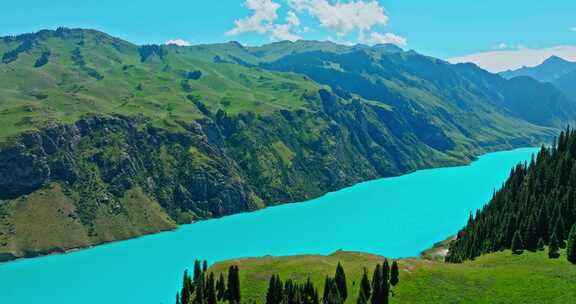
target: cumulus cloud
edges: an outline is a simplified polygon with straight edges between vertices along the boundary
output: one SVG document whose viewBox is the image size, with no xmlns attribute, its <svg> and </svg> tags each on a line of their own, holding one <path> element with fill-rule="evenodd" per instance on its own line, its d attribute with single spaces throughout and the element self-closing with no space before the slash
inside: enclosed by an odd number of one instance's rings
<svg viewBox="0 0 576 304">
<path fill-rule="evenodd" d="M 389 18 L 385 12 L 384 8 L 376 1 L 366 2 L 362 0 L 354 0 L 347 2 L 336 1 L 336 3 L 332 3 L 327 0 L 288 0 L 289 5 L 298 12 L 305 12 L 311 16 L 317 18 L 321 26 L 335 32 L 339 36 L 343 36 L 353 31 L 357 30 L 363 32 L 370 30 L 373 26 L 380 25 L 387 25 Z"/>
<path fill-rule="evenodd" d="M 394 44 L 400 46 L 406 46 L 408 42 L 407 38 L 399 36 L 395 34 L 391 33 L 385 33 L 371 32 L 367 40 L 368 43 L 373 44 Z"/>
<path fill-rule="evenodd" d="M 300 26 L 301 23 L 299 18 L 294 11 L 288 11 L 286 19 L 287 23 L 293 26 Z"/>
<path fill-rule="evenodd" d="M 473 63 L 491 72 L 495 73 L 513 69 L 517 69 L 526 66 L 536 66 L 542 63 L 543 61 L 552 56 L 557 56 L 570 61 L 576 61 L 576 45 L 564 45 L 555 47 L 536 49 L 523 47 L 512 50 L 507 50 L 478 53 L 465 56 L 451 58 L 447 60 L 452 63 Z"/>
<path fill-rule="evenodd" d="M 187 46 L 191 46 L 192 44 L 191 42 L 181 39 L 175 39 L 173 40 L 169 40 L 164 43 L 167 45 L 173 45 L 185 47 Z"/>
<path fill-rule="evenodd" d="M 292 25 L 290 23 L 286 23 L 288 24 L 275 25 L 273 29 L 270 34 L 271 34 L 271 38 L 274 40 L 283 40 L 296 41 L 302 39 L 302 37 L 291 32 Z"/>
<path fill-rule="evenodd" d="M 248 8 L 254 12 L 250 17 L 239 19 L 235 21 L 235 27 L 225 34 L 229 36 L 234 36 L 249 32 L 255 32 L 259 34 L 267 34 L 271 40 L 286 40 L 295 41 L 303 38 L 302 37 L 292 32 L 294 28 L 300 27 L 301 21 L 294 11 L 290 11 L 286 14 L 285 23 L 281 24 L 276 22 L 279 18 L 277 12 L 281 5 L 271 0 L 246 0 L 244 4 Z"/>
<path fill-rule="evenodd" d="M 235 20 L 235 27 L 226 33 L 226 35 L 233 36 L 248 32 L 255 32 L 263 34 L 271 30 L 275 21 L 278 17 L 277 11 L 280 7 L 280 5 L 271 0 L 246 0 L 244 5 L 253 12 L 252 16 L 246 18 Z"/>
</svg>

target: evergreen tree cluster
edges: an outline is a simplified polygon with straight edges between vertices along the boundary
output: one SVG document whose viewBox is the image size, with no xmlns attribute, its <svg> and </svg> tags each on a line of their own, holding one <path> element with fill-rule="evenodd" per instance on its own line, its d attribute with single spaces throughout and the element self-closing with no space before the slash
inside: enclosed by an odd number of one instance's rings
<svg viewBox="0 0 576 304">
<path fill-rule="evenodd" d="M 278 275 L 273 275 L 270 280 L 268 290 L 266 296 L 266 304 L 320 304 L 319 297 L 317 290 L 309 278 L 304 284 L 299 284 L 289 280 L 283 283 Z"/>
<path fill-rule="evenodd" d="M 182 289 L 176 296 L 176 304 L 215 304 L 225 302 L 232 304 L 239 304 L 241 299 L 239 272 L 238 266 L 229 266 L 227 284 L 222 273 L 216 281 L 213 273 L 207 274 L 207 262 L 196 261 L 194 265 L 194 271 L 191 277 L 187 270 L 184 273 Z M 344 304 L 348 296 L 348 290 L 346 276 L 342 263 L 338 263 L 334 277 L 326 277 L 322 298 L 319 297 L 319 293 L 309 277 L 305 283 L 298 283 L 291 280 L 282 281 L 279 275 L 271 275 L 266 295 L 266 304 Z M 365 269 L 360 285 L 359 297 L 357 303 L 364 304 L 388 304 L 391 288 L 399 283 L 399 269 L 396 260 L 390 265 L 386 259 L 382 264 L 377 264 L 371 282 Z"/>
<path fill-rule="evenodd" d="M 200 262 L 197 259 L 194 264 L 194 271 L 191 277 L 187 269 L 184 272 L 182 289 L 176 296 L 176 304 L 216 304 L 223 301 L 226 301 L 231 304 L 236 304 L 240 303 L 240 294 L 239 271 L 238 266 L 230 266 L 228 273 L 228 289 L 221 273 L 216 282 L 213 272 L 207 274 L 207 261 Z"/>
<path fill-rule="evenodd" d="M 483 254 L 507 249 L 511 249 L 514 254 L 520 254 L 525 250 L 531 251 L 542 250 L 548 245 L 548 254 L 551 259 L 560 257 L 558 252 L 559 248 L 567 248 L 568 261 L 576 264 L 576 192 L 576 131 L 568 129 L 560 134 L 556 144 L 551 147 L 542 147 L 536 158 L 532 157 L 530 164 L 522 163 L 513 168 L 508 179 L 499 191 L 495 192 L 491 201 L 482 210 L 478 210 L 475 216 L 470 215 L 467 225 L 458 233 L 456 240 L 451 243 L 446 261 L 456 263 L 475 258 Z"/>
<path fill-rule="evenodd" d="M 392 262 L 392 268 L 386 259 L 382 265 L 378 264 L 374 270 L 371 283 L 369 280 L 366 269 L 364 271 L 363 277 L 360 284 L 360 289 L 357 304 L 385 304 L 389 303 L 389 298 L 392 291 L 391 288 L 399 283 L 399 271 L 397 261 Z"/>
</svg>

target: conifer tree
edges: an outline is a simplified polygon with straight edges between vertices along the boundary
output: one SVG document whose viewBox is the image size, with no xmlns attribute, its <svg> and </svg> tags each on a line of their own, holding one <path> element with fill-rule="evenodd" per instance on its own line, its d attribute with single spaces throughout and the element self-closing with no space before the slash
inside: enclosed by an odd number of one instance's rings
<svg viewBox="0 0 576 304">
<path fill-rule="evenodd" d="M 362 289 L 360 289 L 359 295 L 356 303 L 359 304 L 368 304 L 369 302 L 369 297 L 366 295 L 364 290 Z"/>
<path fill-rule="evenodd" d="M 202 272 L 206 273 L 204 272 L 206 272 L 208 267 L 207 260 L 204 260 L 203 263 L 202 268 Z"/>
<path fill-rule="evenodd" d="M 204 274 L 201 273 L 195 283 L 195 290 L 193 304 L 205 304 L 205 292 L 204 287 L 205 289 L 204 280 Z"/>
<path fill-rule="evenodd" d="M 343 302 L 341 297 L 339 293 L 337 284 L 334 278 L 328 277 L 327 276 L 325 280 L 324 293 L 323 300 L 323 304 L 342 304 Z"/>
<path fill-rule="evenodd" d="M 550 238 L 549 249 L 548 254 L 549 258 L 558 258 L 559 256 L 558 250 L 559 250 L 558 240 L 555 233 L 554 232 Z"/>
<path fill-rule="evenodd" d="M 234 265 L 230 265 L 228 273 L 228 288 L 226 292 L 227 299 L 229 303 L 235 304 L 239 304 L 241 299 L 240 289 L 239 272 L 238 266 Z"/>
<path fill-rule="evenodd" d="M 199 260 L 195 260 L 194 267 L 193 282 L 196 284 L 202 272 L 201 269 L 201 264 Z"/>
<path fill-rule="evenodd" d="M 277 302 L 275 298 L 276 278 L 275 275 L 272 275 L 269 281 L 269 285 L 267 290 L 266 299 L 266 304 L 277 304 Z"/>
<path fill-rule="evenodd" d="M 218 279 L 216 287 L 217 295 L 217 300 L 220 301 L 224 300 L 226 292 L 226 289 L 224 277 L 222 273 L 220 273 L 219 279 Z"/>
<path fill-rule="evenodd" d="M 521 254 L 523 251 L 524 247 L 522 239 L 520 234 L 519 231 L 516 231 L 513 237 L 511 247 L 513 255 L 514 254 Z"/>
<path fill-rule="evenodd" d="M 524 241 L 525 245 L 525 249 L 531 251 L 536 251 L 538 243 L 537 227 L 535 222 L 531 216 L 530 218 L 527 225 L 525 230 L 526 230 Z"/>
<path fill-rule="evenodd" d="M 399 282 L 399 268 L 397 262 L 398 261 L 394 261 L 392 265 L 390 279 L 390 283 L 392 286 L 396 286 Z"/>
<path fill-rule="evenodd" d="M 571 229 L 568 238 L 568 240 L 566 252 L 567 256 L 567 260 L 573 264 L 576 264 L 576 224 L 574 224 Z"/>
<path fill-rule="evenodd" d="M 381 294 L 383 302 L 381 303 L 387 304 L 389 303 L 390 283 L 389 284 L 390 276 L 390 267 L 387 259 L 385 259 L 382 269 L 382 277 Z"/>
<path fill-rule="evenodd" d="M 347 293 L 347 289 L 346 276 L 343 268 L 340 262 L 339 262 L 336 269 L 335 277 L 335 281 L 337 285 L 339 293 L 340 296 L 343 301 L 345 301 L 348 295 Z"/>
<path fill-rule="evenodd" d="M 370 303 L 373 304 L 382 304 L 383 302 L 382 291 L 382 272 L 380 264 L 377 264 L 375 268 L 374 273 L 372 279 L 372 294 L 370 299 Z"/>
<path fill-rule="evenodd" d="M 180 295 L 177 291 L 176 296 L 176 304 L 181 304 L 180 301 Z"/>
<path fill-rule="evenodd" d="M 206 303 L 209 304 L 217 304 L 215 285 L 214 273 L 211 272 L 208 276 L 208 278 L 206 282 L 206 289 L 205 287 L 206 293 Z"/>
<path fill-rule="evenodd" d="M 538 243 L 537 247 L 539 251 L 543 251 L 545 248 L 545 244 L 543 239 L 541 237 L 538 242 Z"/>
<path fill-rule="evenodd" d="M 565 225 L 562 217 L 560 215 L 555 222 L 554 231 L 558 239 L 558 246 L 561 248 L 565 248 L 566 245 L 564 241 L 566 236 L 565 233 Z"/>
<path fill-rule="evenodd" d="M 366 268 L 364 268 L 364 270 L 360 285 L 360 292 L 364 294 L 366 298 L 366 301 L 368 301 L 371 295 L 371 290 L 370 281 L 369 281 Z"/>
<path fill-rule="evenodd" d="M 188 273 L 188 269 L 184 271 L 183 280 L 183 284 L 182 289 L 180 295 L 180 300 L 181 304 L 189 304 L 191 299 L 191 296 L 194 291 L 193 284 L 191 279 Z"/>
</svg>

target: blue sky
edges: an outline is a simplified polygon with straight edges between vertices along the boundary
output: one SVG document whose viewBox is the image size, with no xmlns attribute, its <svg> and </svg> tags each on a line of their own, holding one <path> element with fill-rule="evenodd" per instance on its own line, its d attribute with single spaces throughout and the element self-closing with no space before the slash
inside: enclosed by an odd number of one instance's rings
<svg viewBox="0 0 576 304">
<path fill-rule="evenodd" d="M 160 43 L 177 39 L 193 43 L 205 43 L 235 40 L 245 44 L 255 45 L 281 39 L 307 39 L 332 40 L 344 43 L 368 43 L 391 42 L 422 53 L 446 59 L 456 57 L 469 61 L 477 60 L 478 56 L 496 56 L 501 53 L 509 55 L 527 56 L 525 50 L 532 50 L 531 60 L 535 61 L 534 49 L 547 54 L 556 48 L 576 45 L 576 0 L 553 0 L 543 1 L 523 0 L 479 0 L 475 1 L 445 0 L 428 1 L 424 0 L 251 0 L 224 0 L 208 1 L 204 0 L 124 1 L 119 0 L 49 1 L 28 0 L 24 1 L 5 1 L 0 12 L 0 36 L 9 35 L 61 26 L 91 28 L 98 29 L 139 44 Z M 561 57 L 576 60 L 576 46 Z M 520 65 L 533 63 L 521 59 Z"/>
</svg>

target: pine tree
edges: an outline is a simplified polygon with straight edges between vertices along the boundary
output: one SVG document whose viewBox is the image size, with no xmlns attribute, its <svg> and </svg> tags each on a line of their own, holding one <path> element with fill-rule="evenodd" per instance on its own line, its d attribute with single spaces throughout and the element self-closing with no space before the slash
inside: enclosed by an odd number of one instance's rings
<svg viewBox="0 0 576 304">
<path fill-rule="evenodd" d="M 545 248 L 545 244 L 543 239 L 541 237 L 538 242 L 537 247 L 539 251 L 543 251 Z"/>
<path fill-rule="evenodd" d="M 370 304 L 382 304 L 383 302 L 382 291 L 382 272 L 380 264 L 377 264 L 372 278 L 372 295 L 370 299 L 371 300 Z"/>
<path fill-rule="evenodd" d="M 576 224 L 574 224 L 571 229 L 568 238 L 567 248 L 566 252 L 567 256 L 567 260 L 573 264 L 576 264 Z"/>
<path fill-rule="evenodd" d="M 224 300 L 225 295 L 226 293 L 226 289 L 224 277 L 222 273 L 220 273 L 219 279 L 218 279 L 216 287 L 217 295 L 217 300 L 220 301 Z"/>
<path fill-rule="evenodd" d="M 275 300 L 274 295 L 276 284 L 276 279 L 275 275 L 272 275 L 269 281 L 269 285 L 267 290 L 266 299 L 266 304 L 277 304 L 277 302 Z"/>
<path fill-rule="evenodd" d="M 194 267 L 193 282 L 196 284 L 202 272 L 201 269 L 201 264 L 199 260 L 195 260 Z"/>
<path fill-rule="evenodd" d="M 555 233 L 554 232 L 550 238 L 549 249 L 548 254 L 549 258 L 558 258 L 559 256 L 558 250 L 559 250 L 558 240 Z"/>
<path fill-rule="evenodd" d="M 511 247 L 513 255 L 514 254 L 521 254 L 523 251 L 524 247 L 522 239 L 520 234 L 519 231 L 516 231 L 513 237 Z"/>
<path fill-rule="evenodd" d="M 360 292 L 364 294 L 366 298 L 367 302 L 371 295 L 371 290 L 370 281 L 369 281 L 366 268 L 364 268 L 364 270 L 360 285 Z"/>
<path fill-rule="evenodd" d="M 205 304 L 205 292 L 204 287 L 205 289 L 204 280 L 204 275 L 202 272 L 195 283 L 195 296 L 193 302 L 193 304 Z"/>
<path fill-rule="evenodd" d="M 335 281 L 337 285 L 340 297 L 344 302 L 348 296 L 347 291 L 346 276 L 343 268 L 341 264 L 339 263 L 338 263 L 335 275 Z"/>
<path fill-rule="evenodd" d="M 362 289 L 360 289 L 359 295 L 356 303 L 359 304 L 368 304 L 369 298 L 365 293 L 366 292 Z"/>
<path fill-rule="evenodd" d="M 188 273 L 188 269 L 184 271 L 183 280 L 183 284 L 182 289 L 180 295 L 180 300 L 181 304 L 189 304 L 191 301 L 191 296 L 194 291 L 194 289 L 192 281 Z"/>
<path fill-rule="evenodd" d="M 202 272 L 205 273 L 207 271 L 208 267 L 208 265 L 207 260 L 204 260 L 203 263 L 202 268 Z"/>
<path fill-rule="evenodd" d="M 559 216 L 557 220 L 554 228 L 554 232 L 556 235 L 558 239 L 558 246 L 561 248 L 565 248 L 566 244 L 564 241 L 566 236 L 565 235 L 565 227 L 564 222 L 561 216 Z"/>
<path fill-rule="evenodd" d="M 234 265 L 230 265 L 228 272 L 228 288 L 226 294 L 228 302 L 235 304 L 239 304 L 241 299 L 240 289 L 239 272 L 238 266 Z"/>
<path fill-rule="evenodd" d="M 206 282 L 206 289 L 205 287 L 206 293 L 206 303 L 209 304 L 217 304 L 216 294 L 215 285 L 214 273 L 211 272 L 208 276 L 208 278 Z"/>
<path fill-rule="evenodd" d="M 180 295 L 177 291 L 176 296 L 176 304 L 181 304 L 180 301 Z"/>
<path fill-rule="evenodd" d="M 391 272 L 390 280 L 390 284 L 393 286 L 396 286 L 399 282 L 399 268 L 397 262 L 398 261 L 394 261 L 392 265 Z"/>
<path fill-rule="evenodd" d="M 343 302 L 341 297 L 339 293 L 337 284 L 334 278 L 326 277 L 325 281 L 324 292 L 323 300 L 323 304 L 342 304 Z"/>
<path fill-rule="evenodd" d="M 381 303 L 387 304 L 389 303 L 390 283 L 389 284 L 390 276 L 390 267 L 387 259 L 385 259 L 382 269 L 382 280 L 381 293 L 383 302 Z"/>
<path fill-rule="evenodd" d="M 537 228 L 535 220 L 531 216 L 526 227 L 526 231 L 524 239 L 525 243 L 525 249 L 535 252 L 537 248 L 538 242 Z"/>
</svg>

